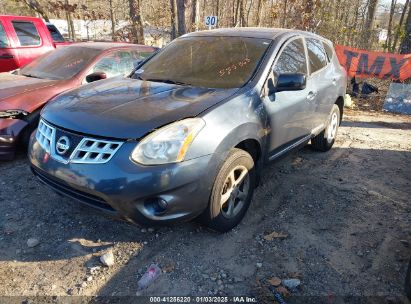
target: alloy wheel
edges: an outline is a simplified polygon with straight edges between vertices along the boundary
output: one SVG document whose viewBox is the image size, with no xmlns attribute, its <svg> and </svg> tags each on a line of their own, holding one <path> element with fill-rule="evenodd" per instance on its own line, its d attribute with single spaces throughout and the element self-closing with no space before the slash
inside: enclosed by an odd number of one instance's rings
<svg viewBox="0 0 411 304">
<path fill-rule="evenodd" d="M 227 176 L 222 189 L 220 201 L 221 209 L 223 216 L 230 219 L 236 216 L 242 209 L 249 192 L 250 188 L 249 174 L 248 170 L 245 166 L 239 165 L 232 169 Z"/>
<path fill-rule="evenodd" d="M 330 120 L 329 125 L 327 129 L 327 138 L 328 142 L 330 142 L 334 140 L 336 136 L 338 125 L 338 117 L 337 113 L 333 112 Z"/>
</svg>

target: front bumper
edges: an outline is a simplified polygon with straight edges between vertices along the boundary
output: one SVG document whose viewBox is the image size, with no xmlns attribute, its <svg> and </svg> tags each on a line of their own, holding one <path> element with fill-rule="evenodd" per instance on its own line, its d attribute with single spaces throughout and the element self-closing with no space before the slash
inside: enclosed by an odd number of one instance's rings
<svg viewBox="0 0 411 304">
<path fill-rule="evenodd" d="M 104 164 L 86 164 L 72 163 L 64 164 L 52 158 L 46 153 L 33 135 L 30 143 L 29 156 L 33 172 L 41 181 L 60 193 L 98 209 L 141 225 L 150 225 L 163 224 L 192 219 L 200 214 L 206 208 L 214 178 L 214 171 L 213 156 L 209 155 L 179 163 L 156 166 L 144 166 L 134 163 L 129 157 L 136 144 L 132 142 L 125 142 L 111 160 Z M 162 209 L 157 208 L 162 201 Z"/>
<path fill-rule="evenodd" d="M 18 140 L 21 132 L 27 126 L 27 122 L 22 120 L 16 119 L 0 119 L 0 160 L 9 160 L 13 159 L 15 154 Z"/>
</svg>

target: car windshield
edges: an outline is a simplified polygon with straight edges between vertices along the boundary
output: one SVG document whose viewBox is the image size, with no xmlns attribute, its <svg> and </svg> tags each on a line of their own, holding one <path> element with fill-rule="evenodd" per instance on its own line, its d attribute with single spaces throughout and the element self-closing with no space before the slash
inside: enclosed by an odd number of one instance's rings
<svg viewBox="0 0 411 304">
<path fill-rule="evenodd" d="M 99 55 L 101 51 L 87 47 L 73 46 L 68 46 L 57 49 L 35 60 L 20 70 L 20 74 L 25 76 L 46 79 L 53 79 L 57 80 L 66 79 L 70 79 L 87 66 L 95 57 Z"/>
<path fill-rule="evenodd" d="M 141 80 L 155 81 L 211 88 L 237 88 L 241 87 L 247 83 L 253 75 L 257 68 L 270 44 L 271 41 L 267 39 L 261 39 L 241 37 L 189 37 L 177 39 L 161 51 L 145 64 L 138 69 L 133 77 L 143 79 Z"/>
</svg>

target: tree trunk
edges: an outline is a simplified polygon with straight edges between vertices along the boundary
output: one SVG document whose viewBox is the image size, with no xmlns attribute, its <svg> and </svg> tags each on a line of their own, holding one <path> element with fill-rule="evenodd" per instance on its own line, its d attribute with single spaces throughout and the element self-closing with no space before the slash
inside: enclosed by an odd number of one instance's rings
<svg viewBox="0 0 411 304">
<path fill-rule="evenodd" d="M 411 10 L 409 10 L 405 25 L 405 35 L 401 43 L 400 48 L 400 54 L 410 54 L 411 52 Z"/>
<path fill-rule="evenodd" d="M 171 20 L 171 38 L 172 40 L 176 38 L 177 36 L 177 26 L 176 9 L 176 0 L 170 0 Z"/>
<path fill-rule="evenodd" d="M 116 41 L 115 28 L 115 20 L 114 15 L 113 0 L 109 0 L 110 15 L 111 25 L 112 40 L 115 41 Z"/>
<path fill-rule="evenodd" d="M 373 30 L 374 20 L 376 9 L 378 2 L 378 0 L 369 0 L 367 13 L 366 17 L 362 34 L 362 47 L 366 49 L 370 49 L 372 45 L 373 40 Z"/>
<path fill-rule="evenodd" d="M 177 7 L 178 25 L 178 35 L 180 36 L 185 34 L 186 33 L 185 14 L 185 1 L 183 0 L 177 0 Z"/>
<path fill-rule="evenodd" d="M 240 0 L 239 4 L 240 6 L 240 26 L 245 27 L 243 26 L 247 26 L 246 24 L 245 13 L 244 4 L 244 0 Z"/>
<path fill-rule="evenodd" d="M 76 38 L 74 26 L 73 22 L 71 18 L 70 9 L 69 7 L 70 5 L 68 0 L 65 0 L 65 8 L 66 18 L 68 30 L 69 38 L 74 41 L 76 40 Z"/>
<path fill-rule="evenodd" d="M 286 26 L 287 9 L 288 0 L 284 0 L 282 21 L 281 26 L 283 28 L 287 27 Z"/>
<path fill-rule="evenodd" d="M 238 24 L 238 15 L 240 4 L 240 0 L 237 0 L 236 6 L 235 13 L 234 25 L 232 26 L 237 26 Z"/>
<path fill-rule="evenodd" d="M 395 12 L 396 0 L 392 0 L 391 2 L 391 6 L 390 11 L 389 20 L 387 32 L 387 36 L 386 41 L 384 46 L 384 50 L 389 49 L 387 50 L 391 51 L 391 38 L 392 24 L 394 12 Z"/>
<path fill-rule="evenodd" d="M 143 23 L 141 15 L 141 0 L 128 0 L 129 4 L 129 15 L 131 22 L 131 30 L 132 38 L 131 36 L 132 41 L 131 42 L 139 44 L 144 44 L 144 30 Z"/>
<path fill-rule="evenodd" d="M 258 0 L 257 9 L 257 11 L 255 24 L 258 28 L 260 26 L 261 12 L 262 0 Z"/>
<path fill-rule="evenodd" d="M 409 2 L 409 0 L 406 0 L 405 4 L 404 5 L 403 11 L 400 18 L 399 24 L 395 33 L 394 39 L 392 47 L 392 51 L 394 51 L 395 52 L 398 41 L 399 36 L 400 32 L 400 31 L 403 26 L 404 19 L 408 8 Z"/>
<path fill-rule="evenodd" d="M 199 19 L 198 21 L 199 13 L 199 5 L 198 0 L 192 0 L 191 20 L 191 31 L 198 31 L 198 27 Z"/>
</svg>

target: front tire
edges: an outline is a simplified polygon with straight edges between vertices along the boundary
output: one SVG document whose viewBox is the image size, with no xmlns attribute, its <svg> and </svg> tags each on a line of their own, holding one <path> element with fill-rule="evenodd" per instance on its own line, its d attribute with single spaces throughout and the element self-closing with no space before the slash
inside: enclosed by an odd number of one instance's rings
<svg viewBox="0 0 411 304">
<path fill-rule="evenodd" d="M 250 205 L 256 181 L 256 177 L 254 163 L 253 159 L 250 154 L 243 150 L 235 148 L 230 151 L 226 160 L 220 169 L 214 182 L 208 207 L 201 216 L 203 223 L 212 229 L 221 232 L 226 232 L 232 229 L 241 221 Z"/>
<path fill-rule="evenodd" d="M 319 151 L 325 152 L 331 149 L 335 141 L 341 117 L 339 107 L 335 104 L 334 104 L 330 115 L 327 121 L 327 125 L 325 129 L 315 137 L 311 139 L 311 144 L 313 148 Z"/>
</svg>

